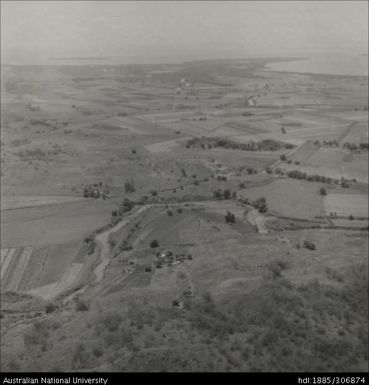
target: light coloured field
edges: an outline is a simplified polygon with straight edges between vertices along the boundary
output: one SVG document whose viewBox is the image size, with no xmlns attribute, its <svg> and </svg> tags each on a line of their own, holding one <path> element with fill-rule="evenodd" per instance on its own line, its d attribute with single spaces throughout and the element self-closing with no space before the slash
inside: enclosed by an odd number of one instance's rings
<svg viewBox="0 0 369 385">
<path fill-rule="evenodd" d="M 4 255 L 4 259 L 2 260 L 1 267 L 1 280 L 3 280 L 14 255 L 17 249 L 15 248 L 11 248 L 9 249 L 1 249 L 2 251 L 2 255 Z"/>
<path fill-rule="evenodd" d="M 32 247 L 25 247 L 19 259 L 16 267 L 13 271 L 12 278 L 11 276 L 11 280 L 7 285 L 7 290 L 17 290 L 21 282 L 26 269 L 30 259 L 33 249 Z"/>
<path fill-rule="evenodd" d="M 327 195 L 324 199 L 324 205 L 326 214 L 335 213 L 339 216 L 349 217 L 351 215 L 355 217 L 361 217 L 368 218 L 368 197 L 363 194 L 337 194 L 333 193 Z"/>
<path fill-rule="evenodd" d="M 300 138 L 288 135 L 285 135 L 281 133 L 263 133 L 259 134 L 251 135 L 233 136 L 232 139 L 241 143 L 246 143 L 252 141 L 256 142 L 267 139 L 270 139 L 283 142 L 285 143 L 289 143 L 297 146 L 302 144 L 305 141 Z"/>
<path fill-rule="evenodd" d="M 6 210 L 2 212 L 1 219 L 1 243 L 3 248 L 26 246 L 39 246 L 59 244 L 75 240 L 79 240 L 94 230 L 105 224 L 109 221 L 113 205 L 105 201 L 89 199 L 86 199 L 79 202 L 29 208 L 22 208 L 14 210 Z"/>
<path fill-rule="evenodd" d="M 173 150 L 178 146 L 183 144 L 181 143 L 190 138 L 182 138 L 180 139 L 176 139 L 155 143 L 148 145 L 144 147 L 149 151 L 153 153 L 168 152 Z"/>
<path fill-rule="evenodd" d="M 74 202 L 84 199 L 79 197 L 61 196 L 11 196 L 3 195 L 1 199 L 1 210 L 15 209 L 20 208 L 39 206 L 47 205 L 51 205 L 63 203 Z"/>
<path fill-rule="evenodd" d="M 266 199 L 268 210 L 271 214 L 275 213 L 276 214 L 289 217 L 303 219 L 312 219 L 316 216 L 322 215 L 323 211 L 323 199 L 319 192 L 320 184 L 291 179 L 277 179 L 273 183 L 264 186 L 248 188 L 240 191 L 238 195 L 249 199 L 250 200 L 255 200 L 261 197 L 265 197 Z"/>
<path fill-rule="evenodd" d="M 368 152 L 364 152 L 360 154 L 354 154 L 351 161 L 344 161 L 342 165 L 343 170 L 350 178 L 354 178 L 365 183 L 368 183 Z"/>
<path fill-rule="evenodd" d="M 336 148 L 327 148 L 321 147 L 303 162 L 307 165 L 318 166 L 325 168 L 339 168 L 344 158 L 346 153 L 340 149 Z"/>
<path fill-rule="evenodd" d="M 58 289 L 64 289 L 76 281 L 84 265 L 81 263 L 73 263 L 73 259 L 77 252 L 79 245 L 77 241 L 76 243 L 61 245 L 40 249 L 35 249 L 32 247 L 6 249 L 2 249 L 2 253 L 6 256 L 1 268 L 1 286 L 2 290 L 18 291 L 24 291 L 57 283 Z"/>
<path fill-rule="evenodd" d="M 356 143 L 356 144 L 369 141 L 368 140 L 368 122 L 364 122 L 366 123 L 357 123 L 353 125 L 345 137 L 342 138 L 341 141 L 342 144 L 346 142 L 352 143 Z"/>
</svg>

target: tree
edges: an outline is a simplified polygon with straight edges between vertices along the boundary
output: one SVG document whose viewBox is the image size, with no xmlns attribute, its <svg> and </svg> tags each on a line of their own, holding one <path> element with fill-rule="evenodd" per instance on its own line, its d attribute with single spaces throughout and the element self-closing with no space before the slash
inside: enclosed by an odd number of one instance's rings
<svg viewBox="0 0 369 385">
<path fill-rule="evenodd" d="M 213 193 L 214 198 L 218 199 L 219 200 L 223 199 L 222 198 L 222 192 L 219 188 L 217 191 L 216 189 Z"/>
<path fill-rule="evenodd" d="M 225 222 L 228 223 L 234 223 L 236 222 L 235 217 L 236 216 L 232 213 L 228 211 L 227 212 L 225 216 Z"/>
<path fill-rule="evenodd" d="M 131 179 L 127 181 L 124 184 L 124 188 L 126 193 L 130 193 L 135 191 L 135 187 L 133 179 Z"/>
<path fill-rule="evenodd" d="M 319 191 L 321 196 L 322 194 L 323 196 L 327 195 L 327 192 L 325 187 L 321 187 Z"/>
<path fill-rule="evenodd" d="M 231 191 L 228 189 L 224 189 L 223 192 L 223 197 L 226 201 L 227 200 L 231 198 Z"/>
<path fill-rule="evenodd" d="M 280 156 L 280 160 L 282 161 L 286 161 L 286 155 L 285 154 L 281 154 Z"/>
</svg>

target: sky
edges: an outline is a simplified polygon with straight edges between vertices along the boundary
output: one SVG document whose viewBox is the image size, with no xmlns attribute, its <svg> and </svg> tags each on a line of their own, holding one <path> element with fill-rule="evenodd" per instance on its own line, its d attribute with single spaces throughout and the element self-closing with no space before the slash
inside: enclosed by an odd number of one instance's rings
<svg viewBox="0 0 369 385">
<path fill-rule="evenodd" d="M 1 62 L 8 64 L 52 64 L 62 60 L 97 61 L 112 63 L 137 63 L 176 62 L 214 58 L 228 58 L 305 56 L 322 52 L 363 54 L 368 52 L 368 1 L 173 1 L 50 1 L 1 1 Z"/>
</svg>

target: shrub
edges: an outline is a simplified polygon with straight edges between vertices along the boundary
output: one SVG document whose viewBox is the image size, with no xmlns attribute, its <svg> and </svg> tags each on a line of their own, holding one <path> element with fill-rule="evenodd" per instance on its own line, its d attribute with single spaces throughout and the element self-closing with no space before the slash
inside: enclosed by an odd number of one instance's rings
<svg viewBox="0 0 369 385">
<path fill-rule="evenodd" d="M 280 156 L 280 160 L 282 161 L 286 161 L 286 159 L 287 159 L 285 154 L 281 154 Z"/>
<path fill-rule="evenodd" d="M 108 313 L 101 319 L 101 323 L 104 329 L 108 330 L 109 332 L 113 332 L 117 330 L 119 327 L 122 321 L 122 318 L 120 314 L 116 313 Z"/>
<path fill-rule="evenodd" d="M 24 335 L 24 343 L 26 347 L 29 347 L 35 345 L 40 345 L 41 349 L 44 351 L 46 350 L 47 346 L 48 339 L 50 335 L 49 330 L 48 324 L 45 322 L 39 321 L 35 321 L 32 325 L 31 329 L 28 330 Z"/>
<path fill-rule="evenodd" d="M 83 343 L 79 342 L 75 347 L 72 356 L 72 368 L 75 369 L 82 368 L 86 366 L 88 361 L 90 357 L 90 355 L 86 349 L 85 345 Z"/>
<path fill-rule="evenodd" d="M 94 347 L 92 351 L 93 355 L 98 358 L 102 356 L 103 354 L 103 352 L 101 348 L 99 347 Z"/>
<path fill-rule="evenodd" d="M 322 187 L 321 187 L 319 191 L 320 195 L 324 196 L 328 194 L 327 193 L 326 188 Z"/>
<path fill-rule="evenodd" d="M 134 182 L 132 179 L 129 180 L 124 183 L 124 188 L 126 193 L 130 193 L 135 191 L 135 187 Z"/>
<path fill-rule="evenodd" d="M 236 222 L 235 215 L 232 213 L 228 211 L 227 210 L 227 214 L 225 216 L 225 222 L 228 223 L 234 223 Z"/>
<path fill-rule="evenodd" d="M 45 312 L 48 314 L 53 312 L 58 309 L 58 305 L 52 302 L 50 302 L 45 305 Z"/>
<path fill-rule="evenodd" d="M 304 240 L 303 245 L 304 248 L 311 250 L 316 250 L 316 246 L 313 242 L 306 240 Z"/>
<path fill-rule="evenodd" d="M 171 210 L 167 210 L 167 215 L 169 216 L 173 216 L 173 212 Z"/>
<path fill-rule="evenodd" d="M 151 248 L 155 248 L 159 247 L 159 242 L 155 239 L 153 240 L 151 240 L 150 245 Z"/>
<path fill-rule="evenodd" d="M 86 302 L 82 300 L 78 300 L 76 303 L 75 308 L 76 311 L 87 311 L 89 310 L 89 306 Z"/>
<path fill-rule="evenodd" d="M 177 210 L 177 213 L 182 213 L 182 208 L 177 208 L 176 212 Z"/>
<path fill-rule="evenodd" d="M 231 191 L 228 189 L 224 189 L 223 192 L 223 197 L 226 201 L 227 200 L 231 198 Z"/>
</svg>

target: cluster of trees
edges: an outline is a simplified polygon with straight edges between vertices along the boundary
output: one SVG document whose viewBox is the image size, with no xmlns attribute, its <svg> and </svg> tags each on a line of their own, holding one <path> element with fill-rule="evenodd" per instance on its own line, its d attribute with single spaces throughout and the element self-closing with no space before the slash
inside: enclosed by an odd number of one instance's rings
<svg viewBox="0 0 369 385">
<path fill-rule="evenodd" d="M 314 143 L 316 146 L 331 147 L 338 147 L 339 144 L 337 140 L 323 140 L 322 142 L 318 140 L 315 140 Z"/>
<path fill-rule="evenodd" d="M 240 198 L 239 201 L 241 203 L 246 204 L 244 205 L 249 205 L 253 207 L 259 211 L 260 213 L 264 213 L 267 212 L 267 204 L 266 199 L 265 197 L 261 197 L 257 199 L 253 201 L 252 201 L 247 198 Z"/>
<path fill-rule="evenodd" d="M 218 200 L 223 200 L 236 199 L 237 195 L 238 194 L 234 191 L 233 193 L 230 189 L 223 189 L 225 190 L 218 189 L 214 191 L 213 192 L 213 197 Z"/>
<path fill-rule="evenodd" d="M 316 246 L 313 242 L 308 240 L 304 240 L 303 243 L 303 247 L 309 250 L 316 250 Z"/>
<path fill-rule="evenodd" d="M 255 200 L 256 201 L 251 202 L 251 205 L 255 208 L 261 213 L 263 213 L 267 212 L 267 206 L 266 199 L 265 197 L 261 197 Z"/>
<path fill-rule="evenodd" d="M 18 152 L 18 156 L 23 159 L 26 160 L 44 160 L 49 156 L 55 156 L 59 154 L 62 150 L 62 149 L 59 144 L 54 144 L 50 150 L 45 151 L 39 148 L 22 150 Z"/>
<path fill-rule="evenodd" d="M 94 234 L 90 234 L 89 236 L 84 239 L 84 243 L 87 248 L 87 254 L 90 255 L 94 252 L 96 245 L 95 239 L 95 235 Z"/>
<path fill-rule="evenodd" d="M 110 192 L 108 184 L 104 184 L 101 182 L 91 185 L 87 186 L 84 187 L 83 192 L 83 197 L 85 198 L 106 199 L 109 195 Z"/>
<path fill-rule="evenodd" d="M 223 148 L 236 150 L 251 151 L 277 151 L 283 149 L 291 149 L 295 147 L 292 144 L 279 142 L 271 139 L 266 139 L 259 142 L 251 141 L 247 143 L 240 143 L 236 142 L 224 137 L 202 137 L 200 138 L 194 138 L 187 140 L 186 144 L 186 148 L 197 147 L 204 149 L 219 148 Z"/>
<path fill-rule="evenodd" d="M 227 177 L 226 176 L 218 175 L 217 175 L 216 179 L 219 181 L 225 181 L 223 182 L 227 181 Z"/>
<path fill-rule="evenodd" d="M 286 175 L 290 178 L 307 180 L 308 181 L 318 182 L 331 184 L 333 183 L 337 184 L 341 184 L 342 187 L 349 187 L 349 182 L 351 181 L 341 176 L 341 180 L 336 179 L 320 175 L 314 174 L 315 175 L 308 174 L 299 170 L 291 170 L 286 173 Z M 277 174 L 284 174 L 282 170 L 277 168 L 273 171 Z M 352 181 L 354 182 L 357 180 L 353 179 Z"/>
<path fill-rule="evenodd" d="M 354 152 L 360 150 L 368 150 L 369 147 L 369 143 L 365 142 L 366 143 L 360 143 L 358 144 L 354 143 L 346 142 L 343 144 L 343 148 L 347 149 L 350 151 Z"/>
<path fill-rule="evenodd" d="M 111 223 L 114 224 L 118 223 L 122 218 L 125 213 L 129 212 L 134 208 L 135 204 L 135 202 L 127 198 L 125 198 L 120 205 L 118 209 L 112 211 L 111 216 Z"/>
</svg>

